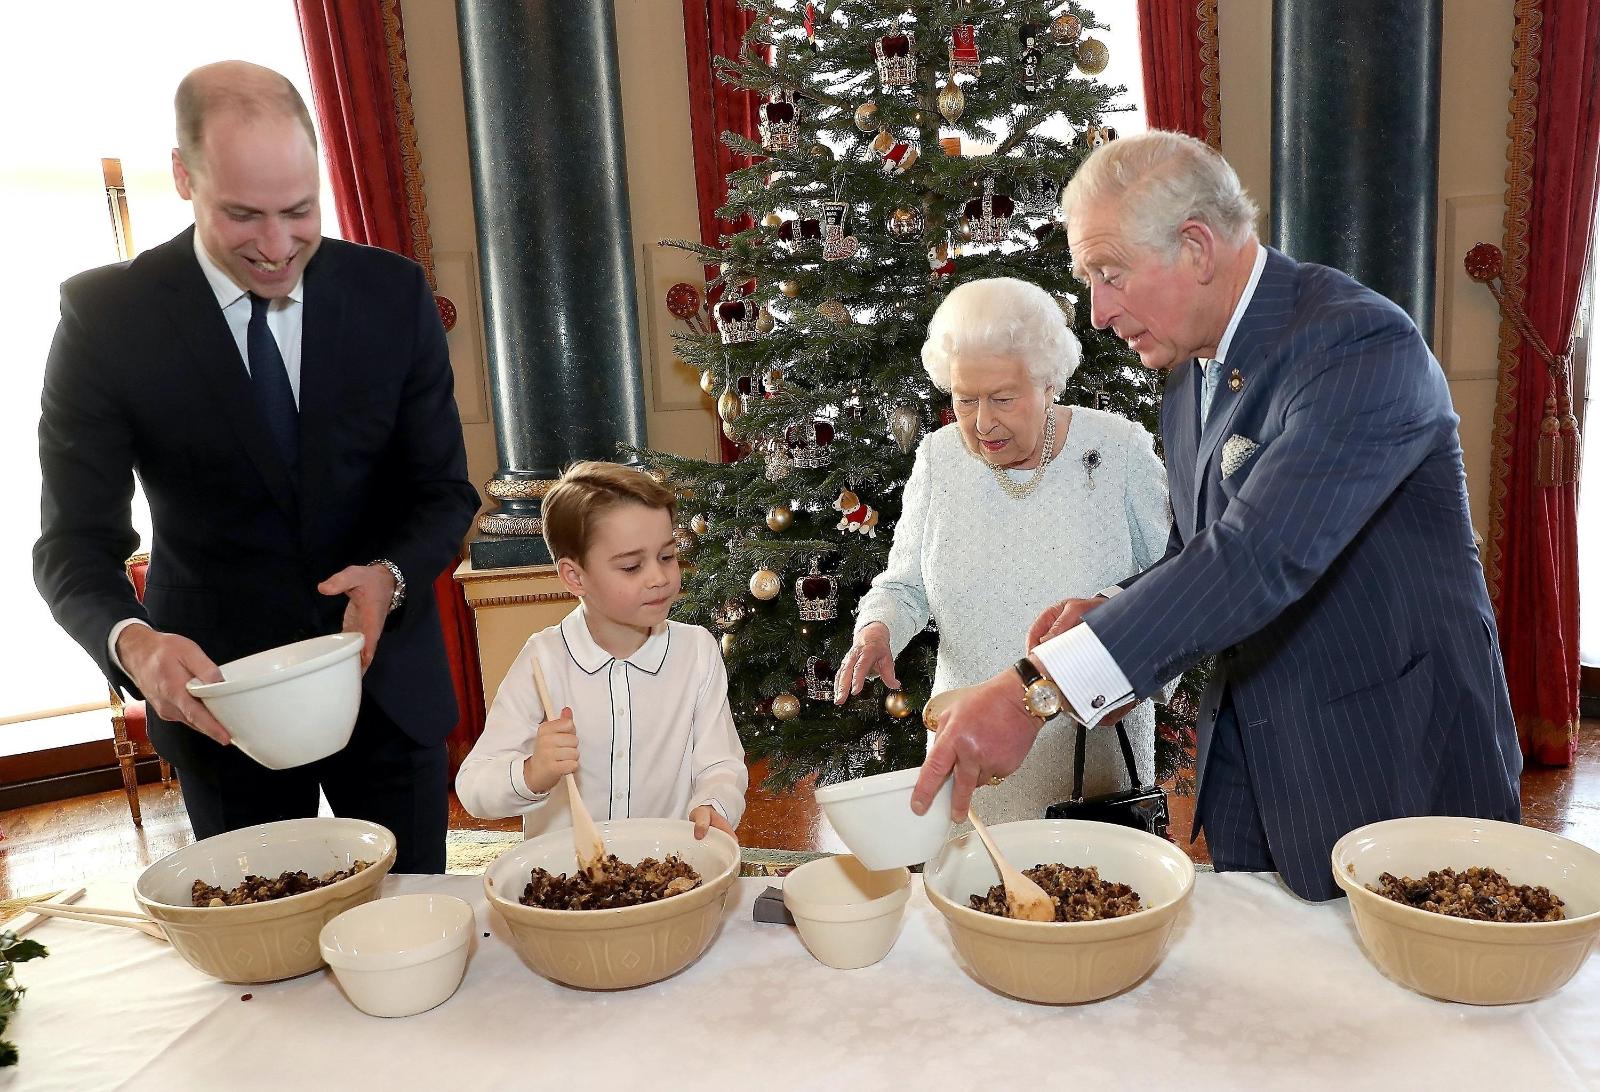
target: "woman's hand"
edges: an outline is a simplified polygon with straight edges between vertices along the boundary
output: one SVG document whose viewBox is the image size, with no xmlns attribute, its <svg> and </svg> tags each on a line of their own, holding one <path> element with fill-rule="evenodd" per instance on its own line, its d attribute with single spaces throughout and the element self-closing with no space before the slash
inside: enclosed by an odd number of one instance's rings
<svg viewBox="0 0 1600 1092">
<path fill-rule="evenodd" d="M 897 690 L 901 687 L 894 670 L 894 657 L 890 647 L 888 627 L 882 622 L 872 622 L 862 629 L 843 661 L 836 676 L 834 690 L 836 704 L 841 705 L 851 696 L 859 694 L 867 681 L 879 676 L 887 687 Z"/>
</svg>

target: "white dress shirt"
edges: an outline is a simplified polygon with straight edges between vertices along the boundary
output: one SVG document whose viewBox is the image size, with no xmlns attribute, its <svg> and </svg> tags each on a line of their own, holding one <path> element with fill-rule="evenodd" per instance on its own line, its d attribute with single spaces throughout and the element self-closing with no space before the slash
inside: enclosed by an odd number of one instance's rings
<svg viewBox="0 0 1600 1092">
<path fill-rule="evenodd" d="M 546 719 L 532 678 L 531 657 L 538 655 L 558 717 L 562 707 L 571 707 L 578 737 L 579 766 L 575 778 L 586 807 L 597 820 L 626 817 L 687 818 L 695 807 L 709 803 L 734 827 L 742 817 L 748 774 L 727 697 L 727 677 L 717 640 L 704 628 L 670 621 L 657 628 L 637 651 L 623 661 L 614 658 L 593 640 L 582 604 L 561 622 L 530 637 L 509 669 L 488 712 L 484 731 L 457 774 L 456 790 L 465 809 L 477 817 L 494 818 L 522 814 L 525 838 L 572 826 L 567 793 L 559 784 L 548 793 L 532 792 L 524 777 L 524 760 L 533 753 L 539 726 Z"/>
<path fill-rule="evenodd" d="M 248 372 L 247 332 L 251 309 L 248 291 L 236 284 L 226 272 L 210 258 L 196 230 L 192 238 L 198 263 L 216 298 L 239 352 L 241 362 Z M 297 408 L 299 404 L 304 293 L 303 274 L 287 297 L 273 299 L 268 307 L 267 324 L 278 345 L 287 373 Z M 147 625 L 142 619 L 128 618 L 115 624 L 107 637 L 111 662 L 126 674 L 116 651 L 118 637 L 130 625 Z"/>
<path fill-rule="evenodd" d="M 1071 715 L 1089 727 L 1096 727 L 1104 717 L 1132 699 L 1132 688 L 1125 674 L 1092 630 L 1092 612 L 1087 621 L 1048 641 L 1042 643 L 1032 650 L 1063 694 Z M 1257 243 L 1252 271 L 1213 357 L 1220 366 L 1227 356 L 1232 339 L 1254 295 L 1266 263 L 1266 248 Z M 1195 361 L 1196 381 L 1203 381 L 1203 362 Z M 1122 589 L 1108 588 L 1099 593 L 1109 598 Z"/>
</svg>

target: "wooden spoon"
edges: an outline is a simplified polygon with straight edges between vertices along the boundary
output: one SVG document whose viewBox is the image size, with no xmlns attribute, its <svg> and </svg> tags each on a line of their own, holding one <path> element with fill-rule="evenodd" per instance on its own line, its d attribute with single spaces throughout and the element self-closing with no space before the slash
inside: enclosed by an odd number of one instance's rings
<svg viewBox="0 0 1600 1092">
<path fill-rule="evenodd" d="M 568 773 L 564 777 L 569 797 L 569 805 L 573 822 L 573 833 L 575 853 L 579 866 L 592 876 L 599 874 L 606 856 L 604 841 L 582 798 L 572 774 Z M 531 659 L 533 677 L 540 702 L 547 720 L 555 717 L 559 711 L 552 704 L 540 662 L 536 654 Z"/>
<path fill-rule="evenodd" d="M 987 849 L 999 872 L 1006 895 L 1008 916 L 1019 920 L 1052 922 L 1056 920 L 1055 906 L 1050 896 L 1034 881 L 1011 865 L 995 846 L 984 824 L 969 810 L 967 818 Z"/>
<path fill-rule="evenodd" d="M 169 940 L 157 922 L 143 915 L 120 910 L 75 906 L 70 908 L 46 903 L 26 905 L 23 911 L 45 917 L 52 917 L 133 929 L 163 941 Z"/>
</svg>

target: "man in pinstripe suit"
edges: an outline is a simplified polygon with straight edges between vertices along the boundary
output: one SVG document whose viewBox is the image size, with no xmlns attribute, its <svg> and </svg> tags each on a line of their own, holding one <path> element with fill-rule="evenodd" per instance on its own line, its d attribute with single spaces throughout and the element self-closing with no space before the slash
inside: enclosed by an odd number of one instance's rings
<svg viewBox="0 0 1600 1092">
<path fill-rule="evenodd" d="M 963 816 L 974 785 L 1019 767 L 1043 718 L 1061 710 L 1091 726 L 1114 721 L 1124 706 L 1209 655 L 1219 667 L 1200 710 L 1198 817 L 1219 870 L 1278 871 L 1296 894 L 1318 900 L 1336 897 L 1328 853 L 1339 836 L 1366 823 L 1403 815 L 1450 814 L 1518 821 L 1520 757 L 1493 620 L 1470 523 L 1457 425 L 1444 376 L 1416 328 L 1400 308 L 1336 270 L 1298 262 L 1256 241 L 1256 209 L 1229 165 L 1203 143 L 1179 134 L 1154 132 L 1105 144 L 1075 174 L 1063 200 L 1077 273 L 1089 287 L 1094 325 L 1121 335 L 1149 368 L 1168 372 L 1161 422 L 1174 520 L 1167 554 L 1150 569 L 1091 600 L 1065 600 L 1038 618 L 1027 640 L 1032 654 L 945 711 L 912 805 L 920 814 L 945 776 L 955 776 L 954 812 Z"/>
</svg>

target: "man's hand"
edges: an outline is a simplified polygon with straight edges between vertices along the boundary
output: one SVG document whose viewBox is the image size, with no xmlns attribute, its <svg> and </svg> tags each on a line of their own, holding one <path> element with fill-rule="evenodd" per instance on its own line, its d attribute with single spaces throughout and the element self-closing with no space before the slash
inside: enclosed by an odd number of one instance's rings
<svg viewBox="0 0 1600 1092">
<path fill-rule="evenodd" d="M 698 806 L 691 810 L 690 818 L 694 825 L 694 836 L 698 841 L 704 838 L 708 830 L 713 827 L 734 837 L 734 830 L 716 809 L 708 804 Z"/>
<path fill-rule="evenodd" d="M 342 621 L 342 632 L 362 633 L 365 639 L 361 655 L 361 667 L 363 674 L 372 662 L 395 589 L 394 577 L 384 565 L 350 565 L 317 585 L 317 591 L 326 596 L 346 595 L 349 600 Z"/>
<path fill-rule="evenodd" d="M 882 622 L 873 622 L 864 627 L 843 660 L 836 676 L 834 691 L 836 704 L 843 705 L 850 696 L 860 693 L 865 683 L 873 677 L 879 677 L 889 689 L 898 690 L 900 685 L 894 670 L 894 657 L 890 647 L 888 627 Z"/>
<path fill-rule="evenodd" d="M 1014 670 L 1008 669 L 963 694 L 942 711 L 938 719 L 939 732 L 924 762 L 910 803 L 915 814 L 924 814 L 944 781 L 953 775 L 952 821 L 964 820 L 975 788 L 995 777 L 1006 777 L 1022 765 L 1036 738 L 1041 724 L 1024 710 L 1022 682 Z"/>
<path fill-rule="evenodd" d="M 1065 599 L 1051 606 L 1041 613 L 1030 628 L 1025 649 L 1030 652 L 1040 644 L 1063 633 L 1079 624 L 1089 612 L 1108 600 L 1103 595 L 1086 599 Z"/>
<path fill-rule="evenodd" d="M 186 683 L 193 678 L 207 683 L 223 681 L 223 677 L 216 665 L 192 640 L 177 634 L 163 633 L 143 624 L 126 626 L 118 636 L 115 649 L 117 658 L 156 715 L 169 722 L 186 724 L 222 745 L 230 743 L 230 734 L 211 714 L 202 702 L 187 691 Z"/>
<path fill-rule="evenodd" d="M 547 793 L 567 774 L 575 772 L 578 767 L 578 742 L 571 708 L 563 708 L 560 718 L 545 721 L 539 726 L 533 754 L 524 761 L 524 777 L 529 788 L 536 793 Z"/>
</svg>

